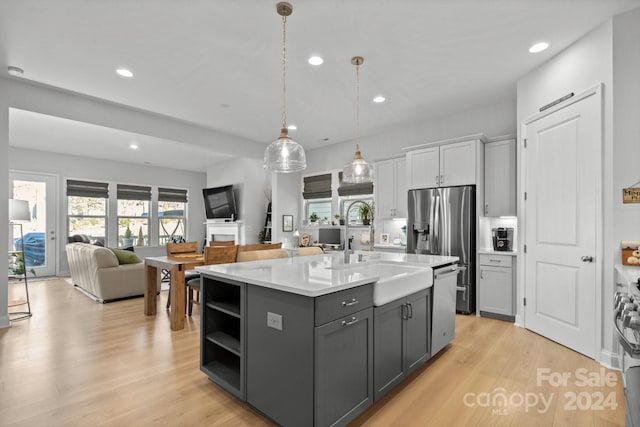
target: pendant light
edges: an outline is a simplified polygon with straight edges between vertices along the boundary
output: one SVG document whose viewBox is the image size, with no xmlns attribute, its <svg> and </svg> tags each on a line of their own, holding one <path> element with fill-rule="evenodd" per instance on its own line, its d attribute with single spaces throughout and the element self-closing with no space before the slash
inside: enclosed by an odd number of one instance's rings
<svg viewBox="0 0 640 427">
<path fill-rule="evenodd" d="M 351 63 L 356 66 L 356 145 L 355 154 L 352 162 L 344 166 L 343 171 L 343 182 L 352 183 L 366 183 L 373 182 L 373 167 L 362 157 L 359 146 L 360 138 L 360 127 L 359 104 L 360 104 L 359 89 L 360 78 L 359 73 L 359 66 L 363 63 L 364 59 L 360 56 L 356 56 L 351 59 Z"/>
<path fill-rule="evenodd" d="M 292 14 L 292 5 L 286 2 L 281 2 L 276 5 L 277 13 L 282 16 L 283 28 L 282 70 L 283 89 L 282 92 L 282 124 L 280 136 L 266 148 L 264 156 L 264 168 L 275 172 L 284 173 L 289 173 L 298 172 L 306 169 L 306 158 L 304 150 L 302 146 L 291 139 L 288 135 L 288 131 L 286 121 L 286 17 Z"/>
</svg>

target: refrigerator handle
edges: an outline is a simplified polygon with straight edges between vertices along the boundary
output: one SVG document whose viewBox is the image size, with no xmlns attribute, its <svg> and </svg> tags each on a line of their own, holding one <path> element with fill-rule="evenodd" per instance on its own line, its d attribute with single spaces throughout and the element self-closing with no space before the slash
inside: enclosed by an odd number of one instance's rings
<svg viewBox="0 0 640 427">
<path fill-rule="evenodd" d="M 434 246 L 435 234 L 437 229 L 437 225 L 435 222 L 435 195 L 431 194 L 431 202 L 429 205 L 429 220 L 430 230 L 428 230 L 428 247 L 429 253 L 433 254 L 435 249 Z"/>
<path fill-rule="evenodd" d="M 435 197 L 434 209 L 435 213 L 434 212 L 435 219 L 434 226 L 432 234 L 434 237 L 434 244 L 432 245 L 431 254 L 438 254 L 442 255 L 441 250 L 441 236 L 440 209 L 440 197 L 437 193 Z"/>
<path fill-rule="evenodd" d="M 463 260 L 467 260 L 469 259 L 465 249 L 465 232 L 464 228 L 465 224 L 465 217 L 466 219 L 465 213 L 466 207 L 465 203 L 467 199 L 467 194 L 469 190 L 468 188 L 464 188 L 461 200 L 460 217 L 461 230 L 460 235 L 460 246 L 462 250 Z M 466 230 L 469 232 L 471 230 Z"/>
</svg>

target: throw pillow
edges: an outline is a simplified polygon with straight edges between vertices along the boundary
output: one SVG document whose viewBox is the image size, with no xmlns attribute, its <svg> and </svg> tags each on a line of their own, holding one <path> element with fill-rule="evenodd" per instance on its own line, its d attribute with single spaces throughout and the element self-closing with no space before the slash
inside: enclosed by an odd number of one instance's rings
<svg viewBox="0 0 640 427">
<path fill-rule="evenodd" d="M 119 265 L 126 264 L 130 264 L 141 263 L 142 261 L 135 253 L 127 250 L 111 248 L 110 249 L 115 255 L 118 259 Z"/>
</svg>

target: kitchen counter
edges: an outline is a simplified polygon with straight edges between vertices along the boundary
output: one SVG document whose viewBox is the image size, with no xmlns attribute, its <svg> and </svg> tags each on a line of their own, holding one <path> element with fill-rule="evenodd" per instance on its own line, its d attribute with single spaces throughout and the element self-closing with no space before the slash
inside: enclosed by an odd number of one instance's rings
<svg viewBox="0 0 640 427">
<path fill-rule="evenodd" d="M 310 297 L 316 297 L 378 281 L 380 277 L 361 268 L 351 272 L 348 268 L 339 268 L 345 266 L 343 252 L 328 254 L 277 259 L 250 262 L 202 266 L 195 269 L 202 274 L 222 278 Z M 399 263 L 431 268 L 451 263 L 458 261 L 458 257 L 363 251 L 356 251 L 351 257 L 351 265 L 379 261 Z M 361 254 L 364 260 L 359 263 L 357 258 Z"/>
<path fill-rule="evenodd" d="M 425 363 L 440 347 L 432 349 L 432 334 L 436 334 L 446 344 L 454 337 L 454 329 L 448 335 L 441 332 L 449 324 L 431 313 L 449 308 L 452 329 L 455 327 L 455 281 L 450 293 L 439 283 L 434 284 L 432 268 L 457 262 L 457 257 L 356 251 L 345 265 L 343 253 L 338 253 L 197 267 L 202 274 L 201 297 L 201 347 L 200 368 L 212 381 L 280 425 L 305 426 L 344 426 Z M 437 303 L 439 296 L 447 296 L 451 307 Z"/>
<path fill-rule="evenodd" d="M 478 252 L 479 254 L 500 255 L 514 256 L 515 258 L 518 254 L 519 253 L 516 251 L 497 251 L 489 248 L 487 249 L 479 249 Z"/>
</svg>

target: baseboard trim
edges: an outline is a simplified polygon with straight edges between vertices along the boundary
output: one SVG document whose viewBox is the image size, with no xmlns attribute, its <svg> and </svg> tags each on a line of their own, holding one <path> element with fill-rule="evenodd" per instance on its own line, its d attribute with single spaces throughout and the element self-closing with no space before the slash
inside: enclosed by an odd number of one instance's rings
<svg viewBox="0 0 640 427">
<path fill-rule="evenodd" d="M 10 319 L 8 315 L 4 316 L 1 316 L 0 319 L 0 329 L 10 328 L 11 326 L 11 324 Z"/>
<path fill-rule="evenodd" d="M 605 367 L 611 369 L 616 370 L 620 370 L 621 368 L 619 365 L 619 354 L 615 353 L 608 350 L 602 350 L 600 354 L 600 359 L 598 362 Z"/>
</svg>

